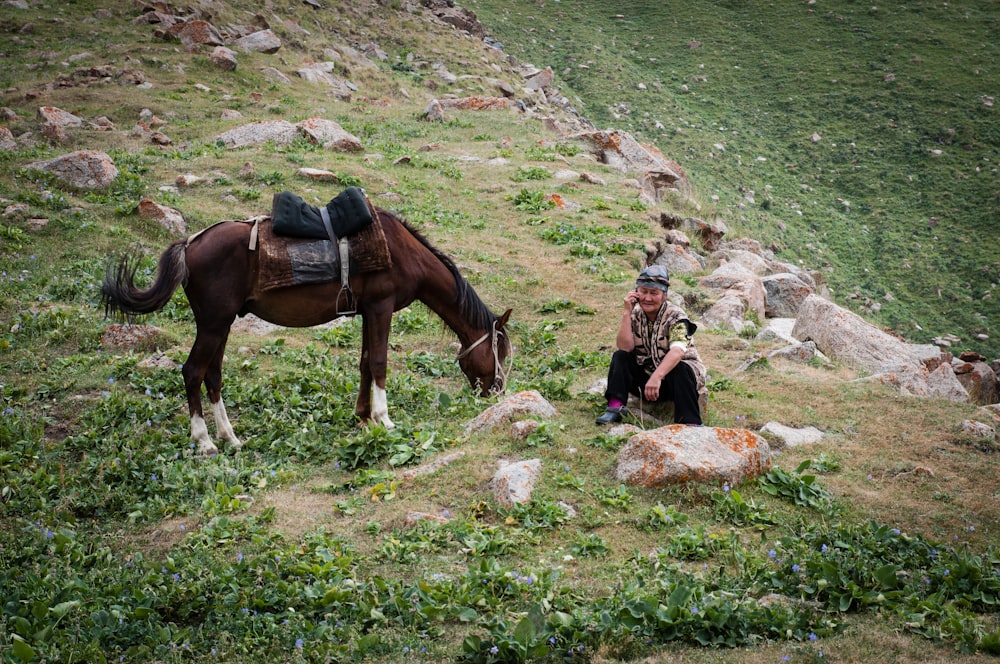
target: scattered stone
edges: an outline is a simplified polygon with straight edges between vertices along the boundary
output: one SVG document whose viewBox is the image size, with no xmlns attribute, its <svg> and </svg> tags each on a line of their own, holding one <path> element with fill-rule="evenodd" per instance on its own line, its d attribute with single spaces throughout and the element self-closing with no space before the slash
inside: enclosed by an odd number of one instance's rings
<svg viewBox="0 0 1000 664">
<path fill-rule="evenodd" d="M 69 138 L 63 126 L 48 122 L 42 125 L 42 134 L 53 143 L 59 145 L 63 145 L 69 143 Z"/>
<path fill-rule="evenodd" d="M 423 113 L 422 118 L 428 121 L 439 122 L 447 122 L 444 107 L 438 99 L 432 99 L 428 104 Z"/>
<path fill-rule="evenodd" d="M 244 117 L 242 113 L 237 110 L 233 109 L 224 109 L 220 114 L 220 119 L 225 120 L 230 120 L 241 119 Z"/>
<path fill-rule="evenodd" d="M 515 440 L 524 442 L 532 434 L 540 428 L 541 422 L 529 419 L 527 420 L 521 420 L 513 423 L 511 427 L 511 437 Z"/>
<path fill-rule="evenodd" d="M 192 173 L 186 173 L 177 176 L 175 183 L 179 187 L 191 187 L 196 185 L 205 181 L 205 178 L 196 175 Z"/>
<path fill-rule="evenodd" d="M 502 110 L 510 109 L 510 100 L 504 97 L 471 96 L 470 97 L 451 99 L 441 99 L 437 100 L 444 109 L 483 111 Z"/>
<path fill-rule="evenodd" d="M 796 339 L 815 341 L 818 348 L 826 355 L 872 373 L 877 373 L 901 367 L 923 366 L 924 361 L 939 358 L 941 353 L 935 346 L 910 344 L 875 327 L 856 314 L 816 295 L 810 295 L 801 303 L 792 333 Z"/>
<path fill-rule="evenodd" d="M 290 84 L 293 82 L 285 74 L 273 67 L 269 66 L 267 67 L 263 67 L 260 71 L 265 78 L 274 83 L 285 84 Z"/>
<path fill-rule="evenodd" d="M 432 514 L 424 512 L 414 511 L 408 511 L 405 516 L 403 525 L 407 528 L 413 528 L 417 526 L 422 522 L 431 522 L 443 525 L 447 523 L 448 519 L 441 515 Z"/>
<path fill-rule="evenodd" d="M 141 368 L 178 369 L 178 364 L 164 353 L 156 353 L 139 362 L 137 366 Z"/>
<path fill-rule="evenodd" d="M 308 168 L 304 167 L 298 169 L 296 173 L 298 177 L 303 177 L 311 180 L 329 182 L 340 182 L 336 174 L 330 171 L 320 169 Z"/>
<path fill-rule="evenodd" d="M 211 63 L 215 66 L 226 71 L 234 71 L 237 67 L 236 53 L 230 49 L 222 46 L 217 46 L 212 52 L 209 57 Z"/>
<path fill-rule="evenodd" d="M 172 25 L 165 34 L 180 41 L 187 51 L 197 50 L 201 45 L 218 46 L 224 46 L 224 41 L 218 30 L 209 22 L 202 20 L 193 20 Z"/>
<path fill-rule="evenodd" d="M 3 213 L 3 217 L 7 218 L 26 214 L 28 210 L 28 205 L 24 203 L 15 203 L 6 207 Z"/>
<path fill-rule="evenodd" d="M 160 205 L 147 198 L 143 198 L 139 203 L 137 207 L 137 212 L 140 217 L 152 220 L 176 235 L 183 235 L 187 233 L 187 223 L 180 212 L 172 208 Z"/>
<path fill-rule="evenodd" d="M 962 432 L 969 433 L 979 438 L 996 439 L 996 430 L 990 425 L 974 420 L 964 420 L 962 423 Z"/>
<path fill-rule="evenodd" d="M 516 416 L 536 416 L 543 419 L 550 419 L 557 414 L 556 409 L 537 391 L 531 390 L 517 393 L 492 406 L 464 426 L 467 434 L 491 429 L 503 423 L 512 421 Z"/>
<path fill-rule="evenodd" d="M 782 449 L 786 447 L 795 447 L 801 445 L 821 442 L 824 435 L 822 431 L 814 427 L 794 428 L 772 421 L 765 424 L 761 429 L 761 433 L 770 436 L 769 441 L 771 449 Z"/>
<path fill-rule="evenodd" d="M 227 147 L 232 149 L 263 144 L 271 141 L 276 145 L 288 145 L 299 135 L 299 131 L 295 124 L 282 120 L 266 120 L 253 122 L 227 131 L 217 136 L 215 140 L 223 142 Z"/>
<path fill-rule="evenodd" d="M 159 328 L 149 325 L 110 324 L 102 335 L 101 345 L 106 348 L 114 348 L 150 350 L 156 350 L 159 343 L 163 341 L 163 331 Z"/>
<path fill-rule="evenodd" d="M 343 152 L 356 152 L 364 150 L 361 140 L 346 131 L 336 122 L 318 117 L 313 117 L 297 123 L 296 127 L 311 143 L 320 144 L 325 148 L 337 150 Z"/>
<path fill-rule="evenodd" d="M 55 107 L 45 106 L 39 108 L 36 114 L 37 120 L 44 124 L 49 124 L 61 127 L 80 127 L 84 125 L 84 120 L 78 116 L 71 113 Z"/>
<path fill-rule="evenodd" d="M 416 477 L 430 474 L 456 461 L 465 455 L 464 451 L 459 450 L 435 458 L 428 462 L 401 472 L 398 476 L 401 480 L 408 480 Z"/>
<path fill-rule="evenodd" d="M 490 483 L 494 498 L 501 507 L 510 508 L 517 504 L 522 504 L 530 501 L 534 486 L 541 474 L 541 459 L 536 459 L 510 462 L 501 461 L 497 470 Z"/>
<path fill-rule="evenodd" d="M 268 54 L 276 53 L 282 46 L 281 40 L 269 29 L 250 34 L 235 41 L 233 44 L 236 48 L 245 52 L 258 52 Z"/>
<path fill-rule="evenodd" d="M 33 162 L 24 167 L 30 170 L 37 170 L 49 173 L 58 178 L 64 184 L 76 189 L 87 190 L 101 190 L 109 188 L 118 175 L 118 171 L 109 155 L 103 152 L 92 150 L 81 150 L 51 159 Z"/>
<path fill-rule="evenodd" d="M 767 317 L 777 318 L 788 317 L 794 318 L 804 300 L 813 293 L 813 289 L 796 275 L 787 273 L 763 276 L 761 280 L 766 293 L 765 302 L 765 313 Z"/>
<path fill-rule="evenodd" d="M 768 354 L 768 359 L 779 359 L 802 363 L 807 363 L 818 357 L 825 363 L 829 361 L 818 350 L 813 341 L 807 341 L 802 343 L 797 342 L 773 351 Z M 759 333 L 757 338 L 760 338 Z"/>
<path fill-rule="evenodd" d="M 607 184 L 605 180 L 591 173 L 587 172 L 583 172 L 579 175 L 581 180 L 595 185 L 602 186 L 606 186 Z"/>
</svg>

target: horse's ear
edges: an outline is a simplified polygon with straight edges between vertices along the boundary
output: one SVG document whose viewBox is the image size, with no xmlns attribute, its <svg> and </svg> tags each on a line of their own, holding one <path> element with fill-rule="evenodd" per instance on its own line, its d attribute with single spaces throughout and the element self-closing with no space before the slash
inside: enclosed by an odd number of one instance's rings
<svg viewBox="0 0 1000 664">
<path fill-rule="evenodd" d="M 503 329 L 509 320 L 512 310 L 510 307 L 504 314 L 500 316 L 497 322 L 496 326 L 498 330 Z"/>
</svg>

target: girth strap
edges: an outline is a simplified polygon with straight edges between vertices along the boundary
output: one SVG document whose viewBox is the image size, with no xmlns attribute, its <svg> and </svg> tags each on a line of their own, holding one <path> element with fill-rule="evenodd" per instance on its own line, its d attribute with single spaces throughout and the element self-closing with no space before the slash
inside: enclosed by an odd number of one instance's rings
<svg viewBox="0 0 1000 664">
<path fill-rule="evenodd" d="M 349 262 L 349 240 L 345 237 L 338 240 L 333 230 L 329 213 L 325 206 L 319 209 L 325 229 L 332 243 L 339 248 L 341 289 L 338 293 L 336 301 L 337 313 L 347 315 L 356 313 L 356 304 L 354 296 L 349 284 L 350 271 Z M 342 296 L 346 296 L 347 305 L 350 310 L 340 311 L 339 306 Z"/>
</svg>

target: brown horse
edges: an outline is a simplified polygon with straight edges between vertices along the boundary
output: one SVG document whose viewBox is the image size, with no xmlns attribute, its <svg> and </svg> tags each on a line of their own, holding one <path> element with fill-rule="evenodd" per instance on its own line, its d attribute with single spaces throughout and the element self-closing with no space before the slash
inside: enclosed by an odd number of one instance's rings
<svg viewBox="0 0 1000 664">
<path fill-rule="evenodd" d="M 472 386 L 484 396 L 504 391 L 506 382 L 505 362 L 513 348 L 505 329 L 511 310 L 498 317 L 483 302 L 452 261 L 403 220 L 389 211 L 374 208 L 385 236 L 391 258 L 391 268 L 351 274 L 348 280 L 354 299 L 354 311 L 342 314 L 344 300 L 340 282 L 303 284 L 262 291 L 259 282 L 259 251 L 249 249 L 252 224 L 243 222 L 221 222 L 196 235 L 172 243 L 159 258 L 155 282 L 142 291 L 133 284 L 138 261 L 127 255 L 109 266 L 101 289 L 106 312 L 128 319 L 162 309 L 182 284 L 196 320 L 196 337 L 182 371 L 191 421 L 191 435 L 201 454 L 212 455 L 219 453 L 209 435 L 202 411 L 201 387 L 204 382 L 212 407 L 218 435 L 237 450 L 242 444 L 231 427 L 221 395 L 223 354 L 234 318 L 251 313 L 271 323 L 291 327 L 306 327 L 321 324 L 344 315 L 361 315 L 363 323 L 359 390 L 355 412 L 362 422 L 376 422 L 392 428 L 385 392 L 388 343 L 392 314 L 418 299 L 434 311 L 457 336 L 462 346 L 456 360 Z"/>
</svg>

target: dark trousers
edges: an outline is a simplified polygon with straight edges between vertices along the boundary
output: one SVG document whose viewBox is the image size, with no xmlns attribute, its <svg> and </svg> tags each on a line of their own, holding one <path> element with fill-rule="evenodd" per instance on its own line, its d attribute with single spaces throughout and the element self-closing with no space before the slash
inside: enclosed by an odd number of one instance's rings
<svg viewBox="0 0 1000 664">
<path fill-rule="evenodd" d="M 699 406 L 696 377 L 693 370 L 685 362 L 680 362 L 661 382 L 658 402 L 672 401 L 674 405 L 674 423 L 693 424 L 702 424 Z M 616 398 L 626 403 L 630 393 L 644 399 L 643 392 L 650 375 L 636 362 L 633 354 L 627 351 L 617 350 L 612 356 L 605 395 L 607 399 Z"/>
</svg>

